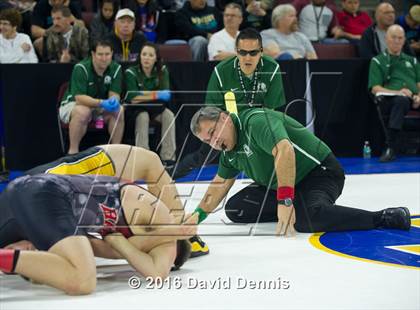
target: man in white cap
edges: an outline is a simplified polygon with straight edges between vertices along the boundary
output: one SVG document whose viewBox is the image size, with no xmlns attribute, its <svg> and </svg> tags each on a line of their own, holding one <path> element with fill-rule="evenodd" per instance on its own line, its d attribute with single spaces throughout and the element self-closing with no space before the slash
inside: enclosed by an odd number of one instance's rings
<svg viewBox="0 0 420 310">
<path fill-rule="evenodd" d="M 134 31 L 135 27 L 135 17 L 134 12 L 127 8 L 119 10 L 116 15 L 114 27 L 114 32 L 111 34 L 110 39 L 113 45 L 114 53 L 114 60 L 118 62 L 133 62 L 137 60 L 142 46 L 146 41 L 146 39 L 143 34 Z"/>
</svg>

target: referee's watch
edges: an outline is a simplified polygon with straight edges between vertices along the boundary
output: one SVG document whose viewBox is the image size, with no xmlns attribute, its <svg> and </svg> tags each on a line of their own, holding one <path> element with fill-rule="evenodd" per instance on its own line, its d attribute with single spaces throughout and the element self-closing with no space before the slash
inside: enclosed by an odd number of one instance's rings
<svg viewBox="0 0 420 310">
<path fill-rule="evenodd" d="M 285 205 L 287 207 L 289 207 L 293 205 L 293 199 L 291 198 L 284 198 L 286 199 L 282 199 L 278 200 L 278 204 Z"/>
</svg>

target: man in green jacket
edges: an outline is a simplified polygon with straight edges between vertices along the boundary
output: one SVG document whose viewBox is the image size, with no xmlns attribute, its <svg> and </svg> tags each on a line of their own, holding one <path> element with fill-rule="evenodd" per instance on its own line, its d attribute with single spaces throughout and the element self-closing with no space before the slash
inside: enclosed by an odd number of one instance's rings
<svg viewBox="0 0 420 310">
<path fill-rule="evenodd" d="M 231 57 L 218 64 L 215 68 L 208 83 L 205 105 L 216 106 L 224 110 L 229 110 L 226 104 L 225 95 L 232 92 L 236 102 L 231 104 L 237 111 L 241 111 L 252 108 L 259 107 L 266 107 L 272 109 L 277 109 L 286 104 L 280 67 L 278 63 L 270 57 L 262 54 L 262 39 L 259 33 L 250 27 L 241 31 L 236 38 L 236 48 L 237 56 Z M 198 151 L 188 155 L 178 164 L 175 171 L 169 171 L 175 180 L 187 174 L 192 170 L 200 167 L 205 163 L 206 159 L 212 157 L 210 153 L 211 148 L 203 144 Z"/>
<path fill-rule="evenodd" d="M 79 145 L 81 140 L 86 133 L 87 127 L 92 118 L 103 117 L 103 119 L 108 125 L 108 130 L 111 136 L 111 143 L 121 143 L 124 130 L 124 114 L 123 109 L 119 102 L 121 90 L 122 74 L 120 65 L 112 60 L 113 51 L 111 43 L 105 40 L 98 40 L 92 48 L 91 57 L 85 59 L 74 66 L 70 82 L 67 90 L 63 96 L 59 111 L 61 121 L 69 125 L 69 136 L 70 144 L 68 154 L 74 154 L 79 152 Z"/>
<path fill-rule="evenodd" d="M 387 49 L 382 53 L 372 59 L 370 64 L 369 75 L 369 88 L 373 95 L 378 96 L 382 95 L 379 106 L 382 116 L 389 117 L 385 130 L 386 140 L 387 145 L 380 158 L 380 162 L 388 162 L 396 159 L 396 151 L 397 137 L 402 128 L 404 117 L 411 108 L 416 108 L 420 107 L 420 66 L 417 59 L 402 52 L 405 41 L 405 34 L 403 28 L 398 25 L 393 25 L 388 28 L 385 38 Z"/>
<path fill-rule="evenodd" d="M 243 189 L 228 200 L 225 206 L 226 216 L 234 222 L 247 223 L 270 222 L 278 221 L 277 232 L 281 235 L 293 234 L 295 229 L 300 232 L 314 232 L 371 229 L 381 227 L 408 230 L 411 226 L 409 209 L 405 208 L 390 208 L 375 212 L 335 205 L 336 200 L 342 192 L 345 176 L 342 168 L 328 146 L 298 122 L 283 113 L 263 108 L 248 109 L 238 113 L 229 113 L 215 107 L 206 107 L 199 110 L 191 119 L 191 130 L 200 140 L 208 144 L 213 148 L 222 151 L 217 174 L 193 215 L 198 223 L 204 220 L 226 196 L 239 174 L 243 172 L 255 182 Z"/>
</svg>

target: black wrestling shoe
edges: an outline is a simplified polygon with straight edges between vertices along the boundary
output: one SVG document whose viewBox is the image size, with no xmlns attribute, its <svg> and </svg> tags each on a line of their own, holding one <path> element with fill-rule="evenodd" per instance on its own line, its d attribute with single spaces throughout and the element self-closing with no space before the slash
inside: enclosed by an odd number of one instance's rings
<svg viewBox="0 0 420 310">
<path fill-rule="evenodd" d="M 405 230 L 409 230 L 411 226 L 411 222 L 410 213 L 408 209 L 404 207 L 399 207 L 395 208 L 388 208 L 382 211 L 381 220 L 381 227 L 386 228 L 398 229 Z"/>
<path fill-rule="evenodd" d="M 196 235 L 192 237 L 189 240 L 191 244 L 191 251 L 190 258 L 193 258 L 209 254 L 209 249 L 205 242 L 204 243 L 198 235 Z"/>
<path fill-rule="evenodd" d="M 394 149 L 388 147 L 388 148 L 385 149 L 379 159 L 379 162 L 385 163 L 386 162 L 394 161 L 396 158 L 396 154 L 394 150 Z"/>
</svg>

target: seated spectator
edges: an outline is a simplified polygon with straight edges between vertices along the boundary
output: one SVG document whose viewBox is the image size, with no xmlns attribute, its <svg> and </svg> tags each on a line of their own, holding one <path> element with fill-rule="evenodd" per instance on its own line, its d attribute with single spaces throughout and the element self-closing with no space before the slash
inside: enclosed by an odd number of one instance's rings
<svg viewBox="0 0 420 310">
<path fill-rule="evenodd" d="M 416 55 L 420 55 L 420 41 L 419 43 L 420 37 L 420 5 L 413 5 L 410 9 L 408 14 L 398 17 L 395 24 L 399 24 L 405 31 L 406 35 L 406 39 L 410 47 Z"/>
<path fill-rule="evenodd" d="M 304 6 L 299 15 L 299 30 L 308 37 L 310 41 L 314 42 L 329 43 L 343 43 L 344 41 L 338 39 L 341 34 L 341 30 L 338 26 L 337 19 L 333 10 L 332 10 L 325 4 L 325 0 L 313 0 L 305 6 Z"/>
<path fill-rule="evenodd" d="M 169 74 L 167 69 L 162 63 L 157 46 L 152 43 L 145 43 L 141 49 L 139 65 L 128 68 L 125 72 L 125 81 L 127 89 L 126 100 L 131 103 L 139 104 L 144 103 L 149 103 L 139 108 L 140 111 L 136 117 L 135 126 L 135 145 L 149 150 L 149 123 L 151 119 L 159 122 L 162 126 L 161 132 L 160 151 L 160 157 L 165 164 L 169 166 L 174 164 L 176 152 L 175 131 L 175 118 L 173 113 L 166 106 L 170 99 L 171 95 L 169 89 Z"/>
<path fill-rule="evenodd" d="M 128 0 L 124 3 L 123 1 L 123 7 L 126 7 L 130 9 L 135 13 L 136 19 L 136 24 L 135 28 L 137 31 L 141 31 L 149 42 L 156 42 L 157 36 L 156 29 L 158 17 L 157 4 L 156 0 Z"/>
<path fill-rule="evenodd" d="M 103 121 L 108 124 L 108 130 L 111 136 L 111 143 L 121 143 L 124 129 L 124 113 L 119 103 L 121 88 L 121 66 L 112 60 L 112 45 L 109 41 L 100 40 L 95 42 L 92 48 L 91 57 L 85 59 L 74 66 L 68 88 L 63 96 L 59 110 L 60 119 L 64 123 L 69 124 L 69 154 L 78 153 L 80 141 L 86 133 L 87 127 L 92 118 L 103 117 Z"/>
<path fill-rule="evenodd" d="M 363 32 L 361 40 L 359 46 L 359 54 L 361 58 L 366 58 L 370 59 L 385 51 L 386 49 L 385 35 L 387 30 L 390 26 L 394 24 L 395 18 L 395 11 L 393 7 L 390 3 L 383 2 L 379 4 L 376 8 L 375 13 L 375 23 L 369 27 Z M 410 55 L 414 55 L 413 54 L 407 42 L 405 42 L 403 49 L 403 53 Z"/>
<path fill-rule="evenodd" d="M 303 34 L 298 31 L 298 26 L 295 8 L 291 4 L 278 5 L 273 11 L 272 16 L 272 28 L 261 32 L 262 39 L 263 41 L 264 53 L 278 60 L 287 59 L 307 58 L 308 59 L 317 59 L 316 53 L 309 39 Z"/>
<path fill-rule="evenodd" d="M 114 27 L 115 31 L 111 34 L 110 39 L 113 45 L 114 53 L 113 57 L 115 61 L 120 62 L 134 62 L 138 59 L 140 52 L 141 48 L 146 41 L 146 38 L 140 33 L 135 31 L 135 16 L 133 12 L 129 9 L 125 8 L 119 10 L 116 16 Z"/>
<path fill-rule="evenodd" d="M 402 50 L 405 40 L 404 30 L 398 25 L 392 25 L 387 29 L 385 40 L 387 48 L 384 52 L 373 58 L 370 63 L 369 76 L 369 88 L 373 95 L 385 94 L 382 99 L 380 105 L 380 109 L 383 116 L 390 116 L 385 129 L 386 147 L 380 158 L 380 162 L 388 162 L 396 159 L 396 151 L 397 137 L 402 128 L 404 117 L 411 108 L 420 108 L 420 66 L 415 57 L 404 54 Z"/>
<path fill-rule="evenodd" d="M 10 8 L 11 9 L 6 9 L 0 12 L 0 63 L 37 63 L 38 61 L 31 40 L 28 35 L 22 33 L 18 33 L 17 30 L 21 23 L 21 15 L 16 9 Z"/>
<path fill-rule="evenodd" d="M 5 4 L 11 4 L 10 8 L 14 8 L 18 10 L 22 17 L 22 23 L 19 30 L 17 31 L 20 31 L 24 33 L 29 34 L 31 33 L 31 18 L 33 10 L 36 4 L 36 0 L 7 0 L 9 1 L 4 1 Z M 0 11 L 2 11 L 2 5 L 0 2 Z"/>
<path fill-rule="evenodd" d="M 311 0 L 294 0 L 289 2 L 291 2 L 291 3 L 295 8 L 297 12 L 298 17 L 304 7 L 311 3 Z M 335 0 L 326 0 L 325 3 L 326 7 L 327 7 L 335 13 L 339 12 L 335 3 Z"/>
<path fill-rule="evenodd" d="M 366 12 L 359 11 L 360 4 L 359 0 L 342 0 L 343 11 L 337 13 L 338 22 L 342 30 L 341 37 L 357 43 L 361 38 L 362 33 L 366 30 L 366 28 L 372 25 L 372 20 Z"/>
<path fill-rule="evenodd" d="M 208 41 L 213 34 L 222 28 L 222 22 L 221 15 L 216 8 L 208 6 L 206 0 L 188 0 L 184 5 L 176 14 L 175 19 L 175 24 L 182 39 L 188 40 L 188 44 L 190 45 L 192 52 L 192 57 L 194 61 L 205 61 L 208 59 L 207 50 Z"/>
<path fill-rule="evenodd" d="M 114 28 L 114 22 L 115 18 L 118 8 L 118 6 L 115 0 L 102 0 L 100 6 L 99 12 L 92 21 L 90 25 L 90 38 L 91 42 L 95 42 L 95 41 L 109 37 L 111 35 Z"/>
<path fill-rule="evenodd" d="M 268 3 L 264 2 L 255 0 L 245 0 L 244 3 L 245 7 L 244 14 L 244 20 L 241 29 L 249 28 L 250 27 L 255 29 L 259 31 L 270 28 L 271 22 L 270 24 L 271 10 L 267 4 Z"/>
<path fill-rule="evenodd" d="M 236 55 L 236 51 L 235 42 L 236 38 L 239 33 L 239 27 L 243 20 L 242 15 L 242 10 L 241 6 L 235 3 L 230 3 L 226 5 L 224 10 L 223 17 L 224 29 L 217 32 L 212 35 L 209 41 L 208 47 L 209 61 L 215 60 L 220 61 L 228 57 Z"/>
<path fill-rule="evenodd" d="M 88 31 L 85 27 L 78 24 L 72 25 L 71 22 L 71 13 L 69 8 L 63 5 L 53 7 L 51 13 L 53 22 L 53 26 L 46 31 L 44 35 L 43 48 L 43 62 L 75 63 L 80 61 L 88 56 L 89 50 L 89 36 Z"/>
<path fill-rule="evenodd" d="M 81 19 L 81 9 L 77 1 L 55 0 L 39 0 L 35 6 L 33 11 L 32 18 L 32 22 L 31 31 L 33 39 L 42 38 L 46 30 L 52 26 L 51 11 L 53 6 L 62 5 L 68 6 L 72 14 L 72 23 L 80 23 L 80 25 L 85 25 Z"/>
</svg>

